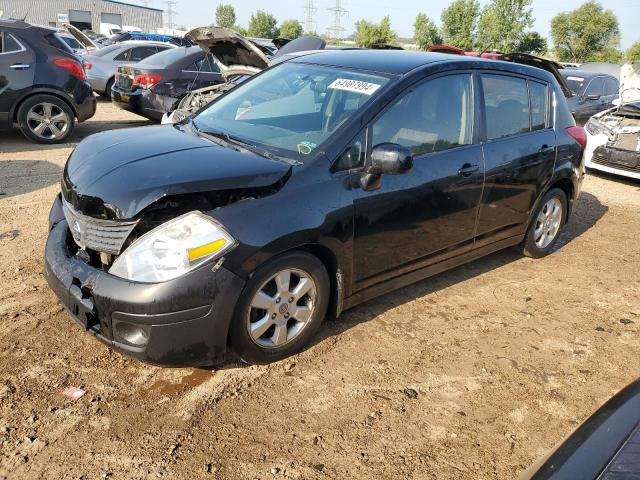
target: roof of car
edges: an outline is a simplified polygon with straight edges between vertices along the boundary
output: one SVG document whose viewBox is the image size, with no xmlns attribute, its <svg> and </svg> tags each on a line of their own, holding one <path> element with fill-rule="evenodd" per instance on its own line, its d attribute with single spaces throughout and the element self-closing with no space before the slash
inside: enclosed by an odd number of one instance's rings
<svg viewBox="0 0 640 480">
<path fill-rule="evenodd" d="M 613 76 L 606 73 L 589 71 L 570 68 L 572 69 L 564 69 L 560 70 L 561 74 L 566 77 L 570 76 L 583 78 L 588 79 L 598 76 L 602 76 L 611 77 Z"/>
<path fill-rule="evenodd" d="M 358 69 L 395 75 L 403 75 L 413 70 L 427 65 L 445 62 L 471 66 L 498 70 L 518 72 L 544 78 L 550 76 L 549 72 L 530 66 L 517 63 L 476 57 L 437 53 L 410 51 L 353 49 L 355 50 L 325 50 L 308 55 L 304 54 L 290 60 L 294 62 L 319 64 Z"/>
<path fill-rule="evenodd" d="M 119 42 L 118 45 L 131 46 L 160 46 L 172 48 L 177 48 L 177 46 L 164 42 L 148 40 L 126 40 L 128 41 Z"/>
</svg>

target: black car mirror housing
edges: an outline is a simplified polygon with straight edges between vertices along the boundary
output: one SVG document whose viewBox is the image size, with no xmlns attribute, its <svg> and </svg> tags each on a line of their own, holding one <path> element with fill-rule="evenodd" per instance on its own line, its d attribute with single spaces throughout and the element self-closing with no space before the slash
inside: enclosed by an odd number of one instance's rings
<svg viewBox="0 0 640 480">
<path fill-rule="evenodd" d="M 411 170 L 413 165 L 413 157 L 412 153 L 408 148 L 398 144 L 392 143 L 382 143 L 373 148 L 370 155 L 370 161 L 365 173 L 373 175 L 385 175 L 404 174 Z"/>
</svg>

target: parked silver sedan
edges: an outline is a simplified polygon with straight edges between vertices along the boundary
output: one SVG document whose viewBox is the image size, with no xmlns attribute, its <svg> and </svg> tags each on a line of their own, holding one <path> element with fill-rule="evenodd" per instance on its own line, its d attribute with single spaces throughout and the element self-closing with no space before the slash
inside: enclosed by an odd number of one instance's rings
<svg viewBox="0 0 640 480">
<path fill-rule="evenodd" d="M 87 75 L 87 79 L 94 91 L 103 96 L 109 96 L 114 80 L 117 67 L 121 65 L 136 63 L 152 55 L 170 48 L 175 48 L 175 46 L 166 43 L 150 41 L 126 41 L 97 50 L 83 56 L 83 65 Z"/>
</svg>

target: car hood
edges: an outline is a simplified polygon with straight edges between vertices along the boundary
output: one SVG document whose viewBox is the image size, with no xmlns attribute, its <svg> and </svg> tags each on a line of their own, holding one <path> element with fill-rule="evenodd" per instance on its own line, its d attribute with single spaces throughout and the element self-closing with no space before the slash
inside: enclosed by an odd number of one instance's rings
<svg viewBox="0 0 640 480">
<path fill-rule="evenodd" d="M 628 62 L 621 67 L 620 76 L 620 101 L 621 105 L 639 102 L 640 100 L 640 62 Z"/>
<path fill-rule="evenodd" d="M 77 40 L 80 44 L 84 46 L 87 51 L 94 51 L 100 47 L 94 42 L 86 35 L 78 29 L 72 25 L 67 23 L 62 24 L 63 28 Z"/>
<path fill-rule="evenodd" d="M 223 147 L 172 126 L 159 126 L 146 128 L 116 130 L 91 136 L 80 143 L 69 158 L 63 172 L 62 189 L 63 197 L 78 211 L 88 216 L 111 219 L 133 219 L 148 207 L 163 198 L 178 195 L 240 189 L 255 189 L 274 185 L 290 171 L 291 166 L 287 163 Z"/>
<path fill-rule="evenodd" d="M 205 52 L 209 52 L 217 59 L 221 71 L 226 78 L 231 75 L 244 74 L 252 75 L 261 71 L 269 66 L 269 61 L 263 52 L 250 41 L 236 32 L 228 28 L 218 27 L 199 27 L 188 32 L 184 37 L 199 45 Z"/>
</svg>

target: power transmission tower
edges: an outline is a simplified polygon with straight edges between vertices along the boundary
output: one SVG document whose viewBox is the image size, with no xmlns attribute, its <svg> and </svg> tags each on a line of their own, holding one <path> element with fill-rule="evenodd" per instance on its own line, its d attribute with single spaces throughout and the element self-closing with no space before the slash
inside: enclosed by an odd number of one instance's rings
<svg viewBox="0 0 640 480">
<path fill-rule="evenodd" d="M 307 0 L 304 7 L 305 13 L 305 23 L 306 33 L 315 31 L 315 23 L 314 16 L 317 11 L 317 9 L 315 6 L 314 0 Z"/>
<path fill-rule="evenodd" d="M 173 8 L 177 3 L 175 0 L 165 0 L 165 2 L 164 2 L 167 6 L 167 28 L 171 29 L 175 28 L 174 27 L 173 17 L 176 12 Z"/>
<path fill-rule="evenodd" d="M 343 6 L 341 0 L 336 0 L 335 4 L 336 5 L 328 9 L 333 15 L 334 18 L 333 25 L 327 29 L 332 38 L 341 38 L 346 30 L 341 23 L 342 17 L 346 16 L 349 12 Z"/>
</svg>

